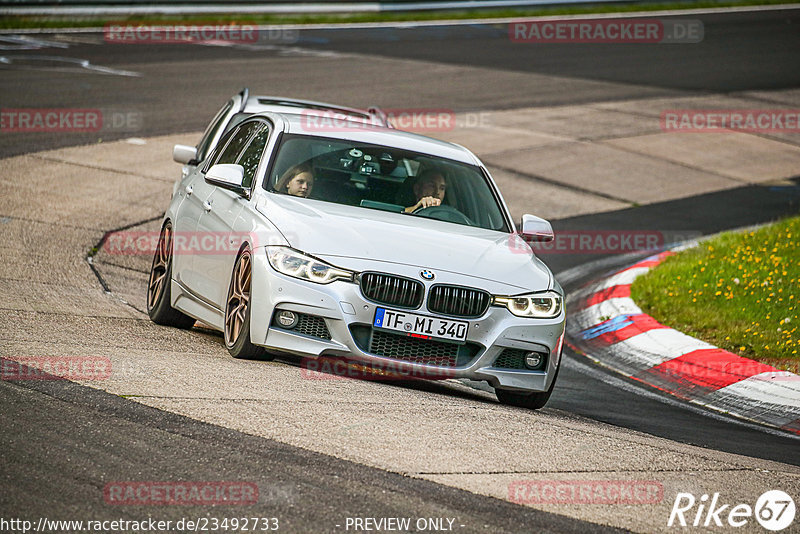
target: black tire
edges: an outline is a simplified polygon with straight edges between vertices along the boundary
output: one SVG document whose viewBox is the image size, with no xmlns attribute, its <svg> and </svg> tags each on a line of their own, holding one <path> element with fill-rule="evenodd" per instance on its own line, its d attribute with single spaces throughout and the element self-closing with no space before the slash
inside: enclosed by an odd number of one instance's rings
<svg viewBox="0 0 800 534">
<path fill-rule="evenodd" d="M 226 301 L 224 324 L 224 337 L 226 347 L 233 358 L 247 359 L 271 360 L 275 356 L 268 353 L 261 347 L 252 344 L 250 336 L 250 325 L 251 321 L 250 308 L 250 293 L 252 277 L 252 255 L 249 248 L 243 248 L 237 258 L 232 274 Z"/>
<path fill-rule="evenodd" d="M 189 329 L 196 323 L 195 319 L 171 307 L 172 234 L 173 235 L 171 222 L 168 221 L 162 229 L 154 256 L 148 283 L 147 298 L 147 309 L 150 319 L 156 324 L 184 329 Z"/>
<path fill-rule="evenodd" d="M 495 389 L 496 395 L 500 403 L 507 405 L 520 407 L 535 410 L 542 408 L 546 405 L 554 389 L 560 369 L 560 362 L 550 388 L 546 392 L 523 393 L 519 393 L 511 390 Z"/>
</svg>

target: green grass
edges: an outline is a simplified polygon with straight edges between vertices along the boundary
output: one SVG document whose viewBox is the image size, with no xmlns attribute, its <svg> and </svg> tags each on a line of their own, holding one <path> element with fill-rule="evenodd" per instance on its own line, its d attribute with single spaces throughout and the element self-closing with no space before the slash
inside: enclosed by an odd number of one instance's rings
<svg viewBox="0 0 800 534">
<path fill-rule="evenodd" d="M 109 22 L 148 22 L 183 23 L 215 21 L 243 24 L 291 24 L 417 21 L 525 17 L 549 15 L 573 15 L 603 13 L 618 13 L 675 9 L 691 9 L 798 3 L 785 0 L 753 0 L 725 1 L 702 0 L 689 2 L 640 3 L 559 7 L 545 7 L 533 9 L 495 9 L 452 11 L 431 11 L 384 13 L 306 14 L 206 14 L 186 16 L 175 16 L 153 15 L 80 17 L 76 16 L 0 16 L 0 29 L 88 27 L 100 27 Z"/>
<path fill-rule="evenodd" d="M 793 217 L 751 232 L 723 234 L 696 247 L 667 258 L 661 265 L 635 280 L 632 289 L 632 297 L 643 310 L 661 323 L 735 353 L 786 370 L 797 372 L 800 367 L 800 339 L 798 313 L 798 301 L 800 297 L 800 217 Z"/>
</svg>

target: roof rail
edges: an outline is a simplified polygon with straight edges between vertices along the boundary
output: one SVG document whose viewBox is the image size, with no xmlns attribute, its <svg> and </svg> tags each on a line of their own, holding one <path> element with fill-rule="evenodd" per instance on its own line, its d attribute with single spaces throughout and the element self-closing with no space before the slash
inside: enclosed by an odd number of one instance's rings
<svg viewBox="0 0 800 534">
<path fill-rule="evenodd" d="M 321 102 L 275 96 L 257 96 L 259 103 L 266 105 L 279 105 L 299 107 L 311 109 L 324 110 L 345 114 L 361 116 L 367 118 L 370 114 L 367 110 L 352 108 Z"/>
<path fill-rule="evenodd" d="M 239 113 L 243 112 L 246 106 L 247 101 L 249 97 L 249 89 L 245 86 L 239 93 L 240 96 L 241 94 L 241 99 Z"/>
<path fill-rule="evenodd" d="M 389 120 L 387 115 L 380 107 L 376 106 L 370 106 L 368 109 L 368 113 L 379 120 L 384 127 L 390 128 L 394 129 L 394 126 Z"/>
</svg>

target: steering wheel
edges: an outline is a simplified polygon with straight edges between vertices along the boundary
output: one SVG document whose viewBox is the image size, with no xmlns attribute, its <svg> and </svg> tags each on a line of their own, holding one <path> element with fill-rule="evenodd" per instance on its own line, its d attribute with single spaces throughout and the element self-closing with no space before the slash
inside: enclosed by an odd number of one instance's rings
<svg viewBox="0 0 800 534">
<path fill-rule="evenodd" d="M 448 222 L 460 223 L 475 226 L 475 223 L 465 215 L 457 209 L 451 206 L 442 204 L 438 206 L 432 206 L 415 210 L 413 213 L 421 216 Z"/>
</svg>

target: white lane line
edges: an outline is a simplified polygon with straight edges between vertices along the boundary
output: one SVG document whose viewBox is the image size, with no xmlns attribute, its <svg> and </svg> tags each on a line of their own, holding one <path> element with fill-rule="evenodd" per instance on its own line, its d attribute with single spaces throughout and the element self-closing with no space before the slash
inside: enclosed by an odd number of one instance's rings
<svg viewBox="0 0 800 534">
<path fill-rule="evenodd" d="M 69 44 L 41 39 L 34 38 L 26 35 L 18 35 L 0 35 L 0 50 L 20 51 L 29 50 L 36 50 L 44 48 L 57 48 L 64 49 L 69 48 Z"/>
<path fill-rule="evenodd" d="M 253 51 L 275 51 L 280 56 L 305 56 L 334 58 L 349 57 L 353 54 L 324 50 L 320 50 L 291 46 L 269 44 L 247 43 L 238 43 L 229 41 L 213 40 L 208 41 L 199 41 L 191 43 L 206 46 L 214 46 L 232 48 Z"/>
<path fill-rule="evenodd" d="M 92 64 L 89 60 L 77 58 L 58 56 L 34 56 L 12 55 L 0 56 L 0 63 L 24 70 L 65 71 L 65 67 L 58 64 L 65 64 L 68 69 L 72 68 L 78 71 L 83 70 L 104 74 L 133 77 L 138 77 L 143 75 L 141 73 L 97 65 Z M 47 62 L 55 63 L 57 65 L 46 65 Z M 37 64 L 42 61 L 44 64 Z"/>
<path fill-rule="evenodd" d="M 578 19 L 584 20 L 633 18 L 756 12 L 800 9 L 797 4 L 780 4 L 776 5 L 763 5 L 694 9 L 683 9 L 631 12 L 546 16 L 463 19 L 449 19 L 422 21 L 398 21 L 355 23 L 282 24 L 257 25 L 258 29 L 292 28 L 303 29 L 345 29 L 404 28 L 430 26 L 451 26 L 485 24 L 504 24 L 520 21 L 544 21 Z M 0 33 L 91 33 L 102 31 L 103 27 L 89 28 L 49 28 L 0 30 Z M 56 10 L 59 15 L 70 14 L 70 7 L 12 7 L 0 8 L 0 15 L 23 14 L 48 14 L 44 10 Z M 228 5 L 217 5 L 218 11 L 208 11 L 205 5 L 202 10 L 195 7 L 189 8 L 183 13 L 236 13 L 235 7 Z M 129 8 L 119 8 L 107 14 L 134 14 Z M 237 12 L 246 13 L 258 13 L 257 6 L 250 5 Z M 152 15 L 162 12 L 151 9 L 142 13 Z M 359 9 L 366 4 L 358 4 Z M 92 14 L 101 14 L 93 10 Z"/>
</svg>

